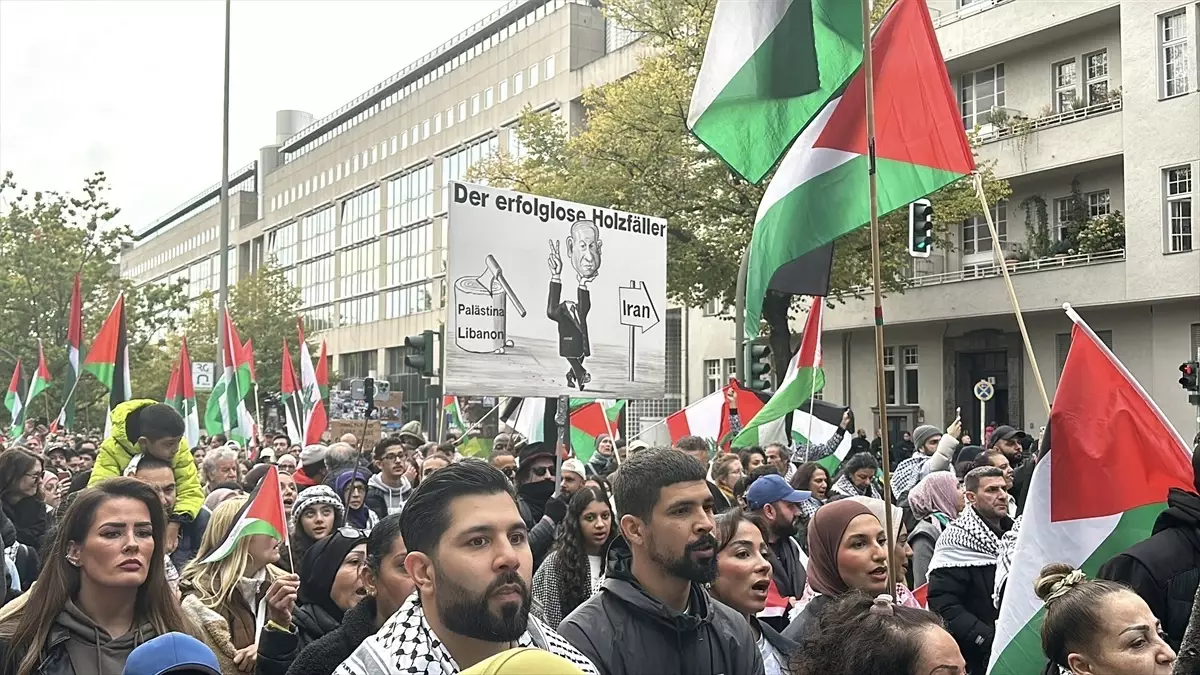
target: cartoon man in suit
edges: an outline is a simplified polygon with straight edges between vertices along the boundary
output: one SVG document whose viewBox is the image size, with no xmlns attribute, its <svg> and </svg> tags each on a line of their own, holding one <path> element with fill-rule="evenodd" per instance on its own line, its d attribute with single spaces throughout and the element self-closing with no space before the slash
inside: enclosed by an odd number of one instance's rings
<svg viewBox="0 0 1200 675">
<path fill-rule="evenodd" d="M 559 354 L 567 360 L 570 367 L 566 374 L 567 385 L 582 390 L 591 380 L 591 376 L 583 366 L 585 358 L 591 355 L 587 319 L 591 305 L 589 285 L 596 277 L 600 268 L 602 243 L 598 228 L 593 221 L 581 220 L 572 224 L 569 236 L 566 241 L 571 263 L 576 273 L 578 285 L 577 296 L 579 302 L 561 301 L 562 284 L 560 278 L 562 264 L 559 242 L 551 240 L 549 244 L 550 252 L 548 263 L 551 273 L 547 311 L 548 318 L 557 323 L 559 338 Z"/>
</svg>

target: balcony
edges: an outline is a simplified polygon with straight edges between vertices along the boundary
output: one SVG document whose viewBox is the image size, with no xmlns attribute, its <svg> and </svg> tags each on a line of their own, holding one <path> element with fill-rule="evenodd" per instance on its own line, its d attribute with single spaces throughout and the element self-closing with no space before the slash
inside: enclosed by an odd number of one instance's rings
<svg viewBox="0 0 1200 675">
<path fill-rule="evenodd" d="M 1050 311 L 1067 302 L 1083 306 L 1126 302 L 1125 266 L 1126 254 L 1124 249 L 1106 252 L 1042 258 L 1023 262 L 1008 262 L 1008 269 L 1023 311 Z M 897 324 L 955 320 L 967 317 L 1010 314 L 1011 307 L 999 268 L 994 264 L 972 266 L 962 270 L 918 276 L 908 280 L 909 286 L 904 293 L 890 293 L 883 303 L 887 324 Z M 825 317 L 825 327 L 836 331 L 873 326 L 873 304 L 870 287 L 853 288 L 862 298 L 843 296 L 837 300 L 840 304 Z"/>
<path fill-rule="evenodd" d="M 978 131 L 978 158 L 981 163 L 994 160 L 997 178 L 1005 178 L 1043 171 L 1119 155 L 1122 151 L 1122 98 L 1116 94 L 1107 100 L 1088 106 L 1032 118 L 1024 116 L 1015 110 L 993 109 L 994 122 L 980 127 Z"/>
<path fill-rule="evenodd" d="M 1025 51 L 1082 33 L 1099 26 L 1119 21 L 1119 0 L 1058 0 L 1054 2 L 1037 2 L 1033 0 L 985 0 L 964 5 L 956 10 L 938 14 L 933 21 L 944 58 L 952 70 L 959 71 L 988 64 L 1003 59 L 999 51 L 1007 53 Z"/>
</svg>

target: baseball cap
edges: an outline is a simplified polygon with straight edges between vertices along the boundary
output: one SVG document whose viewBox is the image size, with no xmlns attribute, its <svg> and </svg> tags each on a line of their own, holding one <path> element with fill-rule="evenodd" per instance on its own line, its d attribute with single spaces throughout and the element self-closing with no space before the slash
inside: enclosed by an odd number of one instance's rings
<svg viewBox="0 0 1200 675">
<path fill-rule="evenodd" d="M 303 466 L 316 463 L 324 460 L 328 451 L 328 447 L 320 444 L 312 444 L 304 447 L 300 454 L 300 464 Z"/>
<path fill-rule="evenodd" d="M 650 445 L 642 440 L 638 439 L 630 442 L 627 447 L 627 451 L 631 453 L 643 450 L 649 449 Z"/>
<path fill-rule="evenodd" d="M 199 640 L 183 633 L 172 632 L 150 639 L 130 652 L 122 675 L 165 675 L 169 673 L 202 673 L 206 675 L 221 675 L 219 663 L 211 649 Z"/>
<path fill-rule="evenodd" d="M 518 648 L 503 652 L 487 659 L 463 671 L 461 675 L 526 675 L 532 673 L 543 675 L 582 675 L 582 670 L 568 660 L 544 650 L 535 648 Z"/>
<path fill-rule="evenodd" d="M 767 504 L 779 501 L 786 501 L 794 503 L 801 503 L 811 498 L 811 492 L 793 489 L 782 476 L 775 474 L 769 474 L 756 479 L 745 494 L 745 498 L 751 510 L 760 510 Z"/>
<path fill-rule="evenodd" d="M 988 438 L 986 448 L 993 448 L 997 442 L 1003 440 L 1010 440 L 1022 438 L 1027 434 L 1011 426 L 1003 425 L 994 429 Z"/>
<path fill-rule="evenodd" d="M 561 472 L 573 472 L 581 477 L 586 478 L 585 468 L 582 462 L 575 458 L 570 458 L 562 462 L 561 467 Z"/>
</svg>

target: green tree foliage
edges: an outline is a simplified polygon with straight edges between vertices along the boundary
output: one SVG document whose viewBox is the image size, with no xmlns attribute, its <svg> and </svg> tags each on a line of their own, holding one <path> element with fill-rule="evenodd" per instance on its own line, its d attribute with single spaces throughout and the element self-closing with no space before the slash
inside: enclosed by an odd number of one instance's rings
<svg viewBox="0 0 1200 675">
<path fill-rule="evenodd" d="M 176 331 L 187 307 L 182 285 L 146 284 L 134 289 L 132 282 L 117 275 L 118 254 L 131 241 L 131 230 L 118 222 L 119 210 L 107 201 L 108 184 L 102 171 L 85 180 L 80 193 L 32 192 L 19 186 L 9 171 L 0 181 L 0 268 L 5 272 L 0 278 L 0 375 L 7 386 L 15 358 L 20 357 L 28 377 L 36 366 L 38 338 L 42 340 L 52 378 L 51 387 L 33 403 L 30 415 L 54 419 L 68 393 L 62 385 L 68 371 L 66 341 L 69 323 L 69 310 L 74 275 L 80 274 L 83 300 L 83 354 L 120 293 L 126 294 L 128 340 L 135 396 L 145 393 L 137 363 L 153 363 L 158 359 L 163 337 Z M 108 391 L 90 376 L 84 376 L 77 391 L 77 426 L 102 427 Z"/>
<path fill-rule="evenodd" d="M 604 8 L 619 24 L 644 34 L 642 41 L 627 48 L 642 55 L 640 68 L 626 77 L 583 93 L 587 120 L 569 134 L 565 124 L 557 114 L 524 112 L 516 131 L 527 152 L 520 160 L 502 154 L 477 167 L 471 177 L 512 189 L 663 217 L 669 220 L 668 293 L 672 300 L 695 308 L 714 298 L 726 305 L 732 304 L 739 259 L 749 242 L 756 212 L 769 178 L 756 187 L 737 178 L 720 161 L 691 137 L 685 125 L 692 91 L 701 63 L 716 0 L 609 0 Z M 860 228 L 837 242 L 831 292 L 858 295 L 871 282 L 870 228 Z M 882 275 L 889 290 L 901 290 L 912 263 L 907 255 L 907 213 L 894 213 L 881 220 Z M 940 247 L 948 246 L 948 232 L 981 210 L 970 178 L 934 193 L 936 238 Z M 982 166 L 989 203 L 1009 195 L 1007 182 L 995 179 L 990 166 Z M 875 4 L 876 21 L 889 3 L 885 0 Z"/>
</svg>

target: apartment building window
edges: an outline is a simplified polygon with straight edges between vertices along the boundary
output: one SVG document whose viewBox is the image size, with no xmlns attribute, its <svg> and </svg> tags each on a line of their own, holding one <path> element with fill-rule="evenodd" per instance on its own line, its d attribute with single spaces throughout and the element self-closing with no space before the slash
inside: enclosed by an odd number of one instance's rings
<svg viewBox="0 0 1200 675">
<path fill-rule="evenodd" d="M 447 129 L 451 128 L 454 124 L 454 111 L 453 106 L 446 110 L 445 115 L 445 128 Z"/>
<path fill-rule="evenodd" d="M 433 309 L 432 295 L 433 291 L 433 284 L 427 281 L 408 287 L 389 291 L 384 295 L 385 313 L 385 318 L 397 318 L 423 312 L 429 311 Z"/>
<path fill-rule="evenodd" d="M 523 71 L 518 71 L 515 75 L 513 79 L 513 95 L 517 95 L 521 93 L 523 89 L 523 79 L 524 75 Z"/>
<path fill-rule="evenodd" d="M 1176 96 L 1188 92 L 1188 42 L 1186 20 L 1186 8 L 1159 17 L 1160 32 L 1160 67 L 1161 93 L 1164 98 Z"/>
<path fill-rule="evenodd" d="M 1055 112 L 1064 112 L 1074 109 L 1077 96 L 1077 75 L 1076 60 L 1071 60 L 1055 64 L 1053 67 L 1055 96 L 1054 105 Z"/>
<path fill-rule="evenodd" d="M 370 160 L 369 165 L 374 165 L 378 160 L 378 150 L 376 147 L 372 147 L 370 151 Z"/>
<path fill-rule="evenodd" d="M 471 97 L 471 116 L 475 116 L 479 114 L 480 110 L 480 94 L 476 94 Z"/>
<path fill-rule="evenodd" d="M 356 153 L 352 158 L 352 169 L 351 173 L 356 173 L 359 169 L 359 158 Z"/>
<path fill-rule="evenodd" d="M 376 236 L 379 232 L 379 202 L 380 190 L 375 187 L 344 200 L 342 207 L 340 247 L 357 243 Z"/>
<path fill-rule="evenodd" d="M 1091 192 L 1085 195 L 1088 206 L 1088 214 L 1090 218 L 1097 218 L 1109 214 L 1111 209 L 1111 201 L 1110 190 L 1105 189 L 1103 190 Z"/>
<path fill-rule="evenodd" d="M 188 269 L 188 289 L 189 297 L 195 298 L 207 291 L 215 291 L 217 284 L 215 283 L 213 258 L 206 258 L 198 262 L 191 264 Z"/>
<path fill-rule="evenodd" d="M 428 139 L 430 135 L 431 127 L 429 118 L 422 122 L 422 139 Z"/>
<path fill-rule="evenodd" d="M 493 107 L 494 103 L 494 90 L 491 86 L 484 90 L 484 108 L 489 109 Z"/>
<path fill-rule="evenodd" d="M 461 122 L 465 121 L 467 114 L 467 105 L 466 101 L 463 101 L 458 104 L 458 121 Z"/>
<path fill-rule="evenodd" d="M 507 136 L 508 140 L 507 147 L 507 153 L 511 159 L 518 160 L 524 158 L 527 153 L 527 148 L 520 138 L 516 127 L 509 127 L 507 130 Z"/>
<path fill-rule="evenodd" d="M 897 371 L 895 349 L 894 347 L 885 347 L 883 357 L 885 384 L 885 393 L 888 405 L 892 405 L 896 404 L 896 383 Z"/>
<path fill-rule="evenodd" d="M 420 140 L 420 125 L 414 125 L 411 130 L 411 144 L 416 145 Z"/>
<path fill-rule="evenodd" d="M 546 58 L 543 63 L 543 80 L 548 80 L 554 77 L 555 73 L 555 56 L 551 55 Z"/>
<path fill-rule="evenodd" d="M 1108 99 L 1109 83 L 1109 70 L 1107 49 L 1085 55 L 1084 60 L 1086 67 L 1086 105 L 1090 106 L 1104 102 Z"/>
<path fill-rule="evenodd" d="M 359 325 L 378 321 L 378 311 L 379 299 L 376 294 L 351 300 L 342 300 L 339 304 L 339 326 Z"/>
<path fill-rule="evenodd" d="M 535 87 L 538 83 L 538 73 L 539 69 L 538 64 L 535 64 L 529 68 L 528 77 L 527 87 L 531 88 Z"/>
<path fill-rule="evenodd" d="M 339 373 L 344 379 L 368 377 L 372 371 L 377 371 L 377 350 L 369 350 L 344 354 L 340 355 L 340 364 Z"/>
<path fill-rule="evenodd" d="M 705 383 L 704 392 L 706 396 L 712 394 L 722 387 L 722 363 L 720 359 L 704 360 L 705 374 Z"/>
<path fill-rule="evenodd" d="M 965 128 L 969 129 L 987 123 L 989 114 L 993 107 L 1003 107 L 1005 102 L 1004 65 L 1003 63 L 962 75 L 960 79 L 960 90 L 961 110 Z"/>
<path fill-rule="evenodd" d="M 398 147 L 398 136 L 392 136 L 390 143 L 390 151 L 393 156 L 398 152 L 399 145 Z"/>
<path fill-rule="evenodd" d="M 348 298 L 376 291 L 378 286 L 379 246 L 378 242 L 371 242 L 364 245 L 339 251 L 337 255 L 338 261 L 339 297 Z"/>
<path fill-rule="evenodd" d="M 441 133 L 443 124 L 442 123 L 442 116 L 439 114 L 433 118 L 433 132 L 435 135 Z"/>
<path fill-rule="evenodd" d="M 884 368 L 887 403 L 893 405 L 899 404 L 918 405 L 919 377 L 919 355 L 917 346 L 884 347 Z M 900 352 L 900 361 L 897 363 L 897 348 Z M 898 392 L 897 388 L 902 382 L 902 389 Z M 902 396 L 902 400 L 897 399 L 898 394 Z"/>
<path fill-rule="evenodd" d="M 390 287 L 408 284 L 429 279 L 432 275 L 433 258 L 431 254 L 432 248 L 432 225 L 427 223 L 389 236 L 386 243 L 387 248 L 386 285 Z"/>
<path fill-rule="evenodd" d="M 267 243 L 268 255 L 273 256 L 277 266 L 285 268 L 294 265 L 296 260 L 298 241 L 298 226 L 294 221 L 282 226 L 267 235 Z"/>
<path fill-rule="evenodd" d="M 433 166 L 431 164 L 408 172 L 388 182 L 388 217 L 386 226 L 388 230 L 399 229 L 416 222 L 429 218 L 433 210 Z"/>
<path fill-rule="evenodd" d="M 450 199 L 449 188 L 451 182 L 465 179 L 469 169 L 482 160 L 495 154 L 498 149 L 498 136 L 491 137 L 478 141 L 464 148 L 442 158 L 442 170 L 443 192 L 441 204 L 441 210 L 447 210 Z"/>
<path fill-rule="evenodd" d="M 498 84 L 499 96 L 499 101 L 502 102 L 506 101 L 508 98 L 508 82 L 507 78 Z"/>
<path fill-rule="evenodd" d="M 708 301 L 702 309 L 702 315 L 706 317 L 717 316 L 723 313 L 725 308 L 719 298 L 715 298 Z"/>
<path fill-rule="evenodd" d="M 300 223 L 301 259 L 306 260 L 329 252 L 334 249 L 334 231 L 335 225 L 334 208 L 330 206 L 309 214 L 301 218 Z"/>
<path fill-rule="evenodd" d="M 304 308 L 333 302 L 333 286 L 335 277 L 334 264 L 334 258 L 327 257 L 320 260 L 303 264 L 299 268 L 299 284 L 301 292 L 301 303 Z"/>
<path fill-rule="evenodd" d="M 918 348 L 914 346 L 901 347 L 904 384 L 904 399 L 907 404 L 916 405 L 919 400 L 919 359 Z"/>
<path fill-rule="evenodd" d="M 1178 167 L 1170 168 L 1164 171 L 1166 186 L 1166 210 L 1168 241 L 1168 252 L 1173 253 L 1193 251 L 1192 205 L 1193 193 L 1192 170 L 1190 164 Z"/>
<path fill-rule="evenodd" d="M 993 242 L 984 216 L 980 214 L 967 219 L 962 223 L 962 251 L 966 255 L 990 252 L 994 249 Z M 993 221 L 996 227 L 998 236 L 1002 243 L 1006 241 L 1007 231 L 1007 200 L 1000 200 L 991 209 Z"/>
</svg>

